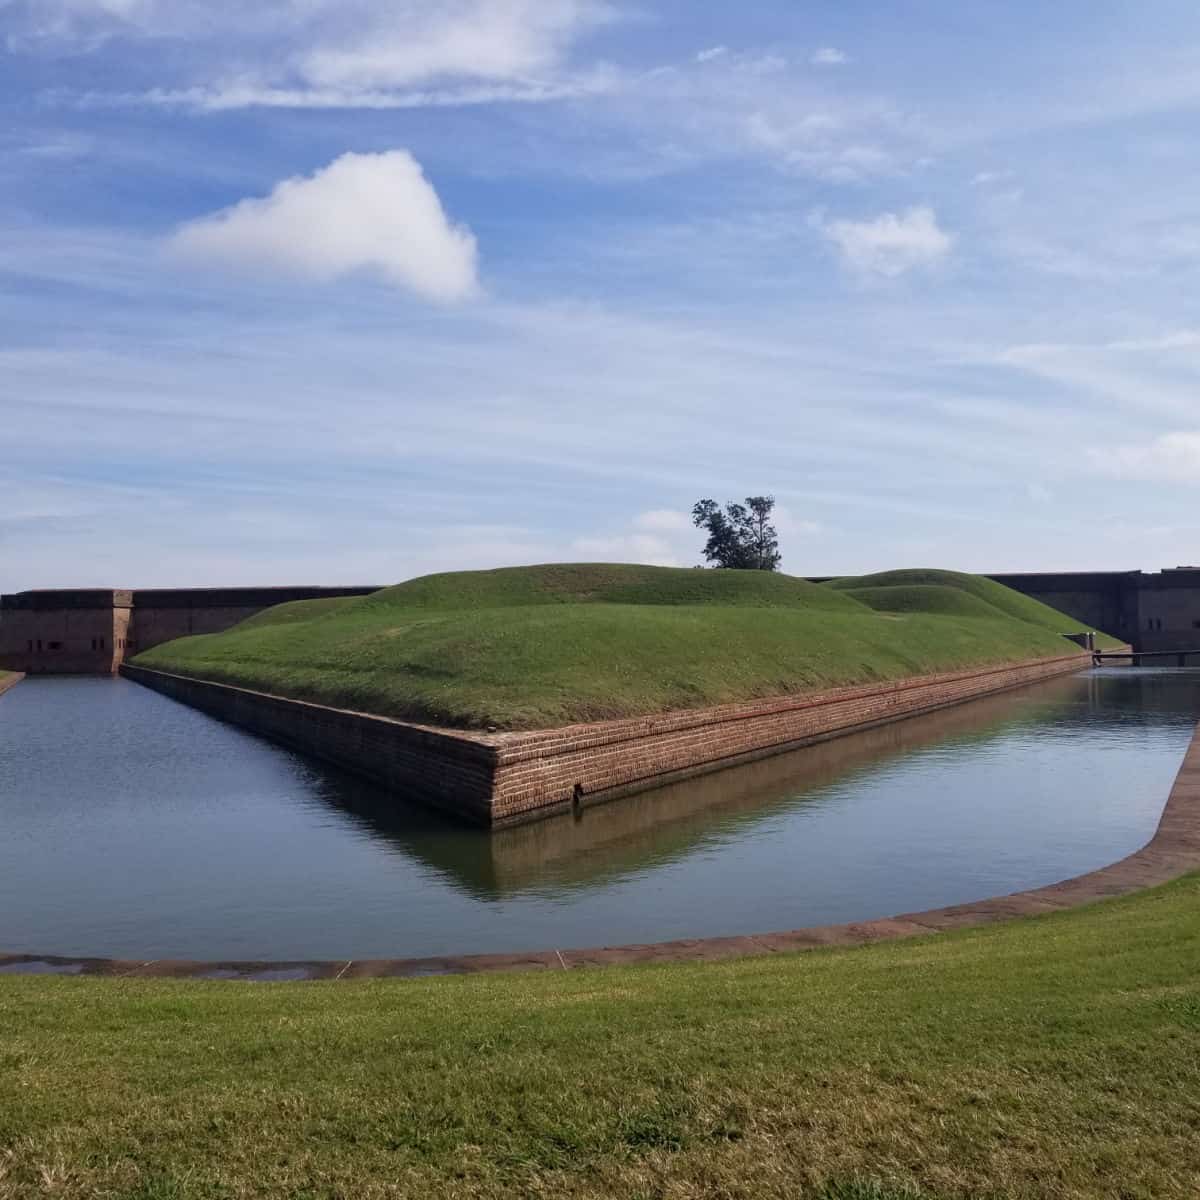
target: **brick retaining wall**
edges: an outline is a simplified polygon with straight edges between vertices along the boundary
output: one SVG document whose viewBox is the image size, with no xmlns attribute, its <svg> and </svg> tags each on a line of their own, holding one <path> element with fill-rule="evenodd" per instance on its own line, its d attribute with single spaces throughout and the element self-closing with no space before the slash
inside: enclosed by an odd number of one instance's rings
<svg viewBox="0 0 1200 1200">
<path fill-rule="evenodd" d="M 125 664 L 120 669 L 124 676 L 211 715 L 350 770 L 392 789 L 481 824 L 490 824 L 490 802 L 495 766 L 495 750 L 479 737 L 291 699 Z"/>
<path fill-rule="evenodd" d="M 844 687 L 821 692 L 540 731 L 488 734 L 436 728 L 299 701 L 124 664 L 121 672 L 134 680 L 210 714 L 339 765 L 434 806 L 493 827 L 539 818 L 575 804 L 592 803 L 747 761 L 1078 670 L 1091 664 L 1088 653 L 1074 653 L 1021 663 L 914 677 L 897 682 Z"/>
</svg>

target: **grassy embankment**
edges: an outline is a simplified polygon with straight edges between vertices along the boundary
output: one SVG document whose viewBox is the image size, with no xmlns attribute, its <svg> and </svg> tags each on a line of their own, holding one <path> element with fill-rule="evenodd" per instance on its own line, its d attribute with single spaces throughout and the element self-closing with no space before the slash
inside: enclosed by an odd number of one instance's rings
<svg viewBox="0 0 1200 1200">
<path fill-rule="evenodd" d="M 899 572 L 821 585 L 771 573 L 579 564 L 430 575 L 364 597 L 297 602 L 265 611 L 225 633 L 181 639 L 138 655 L 136 664 L 360 710 L 460 727 L 533 728 L 691 707 L 1069 652 L 1061 634 L 1077 630 L 1078 622 L 986 579 L 947 572 Z"/>
<path fill-rule="evenodd" d="M 294 985 L 0 976 L 0 1199 L 109 1197 L 115 1200 L 231 1200 L 243 1197 L 708 1197 L 897 1200 L 904 1197 L 1191 1199 L 1200 1193 L 1200 874 L 1163 888 L 1048 917 L 869 948 L 704 964 L 391 981 Z"/>
</svg>

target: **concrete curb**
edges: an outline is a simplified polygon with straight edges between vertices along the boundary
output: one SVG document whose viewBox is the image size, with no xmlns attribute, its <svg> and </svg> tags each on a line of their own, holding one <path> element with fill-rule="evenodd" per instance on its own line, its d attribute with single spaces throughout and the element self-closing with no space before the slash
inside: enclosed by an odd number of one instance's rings
<svg viewBox="0 0 1200 1200">
<path fill-rule="evenodd" d="M 54 974 L 244 980 L 248 981 L 341 980 L 380 977 L 412 977 L 533 969 L 562 970 L 620 964 L 704 961 L 835 946 L 854 946 L 981 925 L 1017 917 L 1059 911 L 1152 887 L 1200 867 L 1200 728 L 1198 724 L 1153 837 L 1142 849 L 1106 867 L 1048 886 L 949 907 L 860 922 L 735 937 L 689 939 L 650 944 L 505 954 L 396 959 L 266 962 L 131 961 L 112 959 L 0 954 L 0 974 Z"/>
</svg>

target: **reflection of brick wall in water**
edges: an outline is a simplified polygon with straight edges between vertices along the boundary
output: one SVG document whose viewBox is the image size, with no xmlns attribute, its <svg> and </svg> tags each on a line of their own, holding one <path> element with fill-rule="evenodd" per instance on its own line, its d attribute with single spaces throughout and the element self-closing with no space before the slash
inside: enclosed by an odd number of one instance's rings
<svg viewBox="0 0 1200 1200">
<path fill-rule="evenodd" d="M 126 657 L 178 637 L 220 632 L 273 605 L 292 601 L 368 594 L 374 587 L 277 587 L 269 588 L 179 589 L 74 589 L 29 591 L 0 597 L 0 668 L 31 673 L 113 674 Z"/>
<path fill-rule="evenodd" d="M 560 806 L 599 795 L 608 797 L 645 787 L 647 779 L 679 776 L 709 768 L 714 761 L 730 764 L 806 743 L 1080 669 L 1090 664 L 1090 654 L 1072 655 L 1003 667 L 925 676 L 889 684 L 875 684 L 639 719 L 577 726 L 537 733 L 502 735 L 492 800 L 493 820 L 501 822 L 547 804 Z"/>
<path fill-rule="evenodd" d="M 351 712 L 125 665 L 125 675 L 201 710 L 364 775 L 392 790 L 490 826 L 526 820 L 708 771 L 1017 686 L 1077 671 L 1091 663 L 1090 654 L 1080 653 L 1016 664 L 919 677 L 894 683 L 867 685 L 719 707 L 523 733 L 481 734 L 420 726 L 392 719 Z"/>
</svg>

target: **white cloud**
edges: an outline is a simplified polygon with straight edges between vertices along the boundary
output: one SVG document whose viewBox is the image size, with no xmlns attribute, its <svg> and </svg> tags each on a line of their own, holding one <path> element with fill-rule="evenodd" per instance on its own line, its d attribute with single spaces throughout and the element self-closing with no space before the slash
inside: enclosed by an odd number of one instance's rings
<svg viewBox="0 0 1200 1200">
<path fill-rule="evenodd" d="M 777 503 L 772 515 L 774 523 L 781 539 L 792 538 L 814 537 L 824 532 L 824 526 L 818 521 L 798 517 L 787 505 Z"/>
<path fill-rule="evenodd" d="M 832 111 L 822 108 L 802 110 L 784 115 L 758 110 L 748 114 L 744 122 L 744 135 L 752 146 L 776 158 L 785 166 L 816 175 L 831 182 L 845 183 L 892 171 L 895 166 L 892 154 L 868 139 L 883 131 L 884 121 L 876 128 L 875 118 Z"/>
<path fill-rule="evenodd" d="M 1006 348 L 988 360 L 1030 374 L 1086 398 L 1093 412 L 1154 413 L 1157 420 L 1188 425 L 1194 420 L 1197 408 L 1196 397 L 1200 382 L 1200 329 L 1178 329 L 1161 333 L 1156 332 L 1092 343 L 1023 343 Z M 1123 444 L 1137 443 L 1136 436 Z"/>
<path fill-rule="evenodd" d="M 831 47 L 822 47 L 815 51 L 809 60 L 813 65 L 824 66 L 833 66 L 846 64 L 850 61 L 848 56 L 841 50 Z"/>
<path fill-rule="evenodd" d="M 699 63 L 703 63 L 712 61 L 727 54 L 729 49 L 723 45 L 718 45 L 699 51 L 695 56 L 695 61 Z"/>
<path fill-rule="evenodd" d="M 570 548 L 573 555 L 578 555 L 582 560 L 612 562 L 629 562 L 662 566 L 678 566 L 685 565 L 666 539 L 650 534 L 631 534 L 606 537 L 580 537 L 572 542 Z"/>
<path fill-rule="evenodd" d="M 931 265 L 946 256 L 953 245 L 954 237 L 940 228 L 933 210 L 927 206 L 912 207 L 902 214 L 885 213 L 873 219 L 859 222 L 844 220 L 817 223 L 826 236 L 836 245 L 849 265 L 857 270 L 894 277 L 914 268 Z"/>
<path fill-rule="evenodd" d="M 615 17 L 605 0 L 329 0 L 262 0 L 246 5 L 199 0 L 28 0 L 16 4 L 6 41 L 9 50 L 67 54 L 91 52 L 113 39 L 185 42 L 197 61 L 210 64 L 208 77 L 135 95 L 87 96 L 85 102 L 189 104 L 206 109 L 256 105 L 322 107 L 408 107 L 417 105 L 426 87 L 441 101 L 459 93 L 453 85 L 506 86 L 515 94 L 488 98 L 553 99 L 573 89 L 562 73 L 572 44 L 589 30 Z M 402 89 L 406 102 L 390 106 L 388 96 Z"/>
<path fill-rule="evenodd" d="M 168 243 L 173 252 L 195 261 L 299 276 L 325 283 L 351 273 L 368 272 L 435 301 L 449 302 L 467 299 L 478 291 L 475 238 L 467 229 L 451 224 L 419 164 L 404 150 L 375 154 L 345 154 L 311 176 L 283 180 L 267 197 L 246 199 L 225 210 L 184 225 Z"/>
<path fill-rule="evenodd" d="M 626 529 L 617 532 L 577 537 L 569 544 L 569 553 L 576 557 L 599 561 L 633 562 L 664 566 L 684 566 L 699 562 L 699 548 L 703 540 L 692 524 L 690 514 L 673 509 L 651 509 L 635 515 Z"/>
<path fill-rule="evenodd" d="M 302 55 L 295 66 L 305 81 L 318 87 L 384 88 L 406 86 L 446 77 L 503 80 L 525 79 L 557 68 L 571 39 L 603 18 L 607 10 L 591 0 L 454 0 L 436 7 L 424 2 L 370 6 L 369 16 L 354 33 L 335 44 L 319 46 Z"/>
<path fill-rule="evenodd" d="M 1145 443 L 1091 449 L 1088 456 L 1095 468 L 1103 473 L 1124 479 L 1177 482 L 1200 485 L 1200 431 L 1177 431 L 1163 434 Z"/>
<path fill-rule="evenodd" d="M 86 93 L 73 99 L 79 107 L 89 109 L 147 105 L 215 112 L 245 108 L 343 109 L 393 110 L 474 106 L 494 104 L 529 104 L 596 96 L 610 89 L 614 81 L 610 72 L 598 69 L 571 78 L 545 82 L 540 81 L 463 84 L 423 89 L 376 89 L 316 87 L 283 87 L 263 83 L 255 79 L 222 82 L 217 85 L 179 89 L 157 89 L 134 93 Z"/>
<path fill-rule="evenodd" d="M 674 510 L 664 509 L 644 511 L 635 517 L 633 523 L 637 529 L 654 532 L 676 532 L 689 530 L 693 525 L 689 514 Z"/>
<path fill-rule="evenodd" d="M 1188 350 L 1200 348 L 1200 330 L 1189 329 L 1176 331 L 1158 337 L 1116 340 L 1106 344 L 1107 349 L 1137 353 L 1176 350 Z"/>
<path fill-rule="evenodd" d="M 86 53 L 97 48 L 111 35 L 127 28 L 135 27 L 152 5 L 152 0 L 39 0 L 15 4 L 5 0 L 0 9 L 8 8 L 4 44 L 10 52 L 57 50 Z"/>
<path fill-rule="evenodd" d="M 985 170 L 975 174 L 970 181 L 972 186 L 982 187 L 994 184 L 1007 182 L 1013 178 L 1013 172 L 1009 170 Z"/>
<path fill-rule="evenodd" d="M 705 534 L 695 528 L 689 513 L 671 509 L 651 509 L 638 514 L 631 521 L 631 530 L 577 538 L 568 546 L 571 555 L 599 561 L 635 562 L 666 566 L 689 566 L 701 563 Z M 772 519 L 778 531 L 785 553 L 796 548 L 796 542 L 814 537 L 823 532 L 823 526 L 817 521 L 800 518 L 786 505 L 777 502 Z"/>
</svg>

